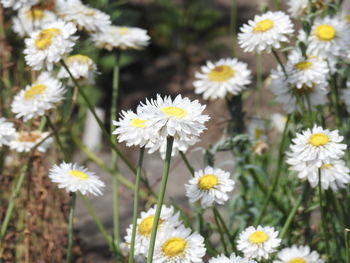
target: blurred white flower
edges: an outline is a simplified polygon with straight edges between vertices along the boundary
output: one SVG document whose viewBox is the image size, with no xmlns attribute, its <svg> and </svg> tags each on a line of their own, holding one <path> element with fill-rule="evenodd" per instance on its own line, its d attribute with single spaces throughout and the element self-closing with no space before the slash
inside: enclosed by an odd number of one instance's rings
<svg viewBox="0 0 350 263">
<path fill-rule="evenodd" d="M 68 192 L 76 192 L 78 191 L 85 196 L 88 192 L 96 196 L 98 195 L 102 195 L 102 190 L 105 186 L 105 185 L 94 172 L 89 172 L 86 168 L 82 166 L 78 166 L 77 164 L 67 163 L 64 162 L 59 165 L 55 165 L 50 169 L 49 173 L 49 177 L 52 182 L 57 183 L 59 188 L 64 188 Z"/>
<path fill-rule="evenodd" d="M 341 100 L 345 103 L 346 108 L 349 114 L 350 112 L 350 81 L 346 82 L 346 89 L 342 89 L 341 92 L 341 98 L 340 96 Z"/>
<path fill-rule="evenodd" d="M 292 247 L 285 248 L 280 251 L 277 255 L 277 259 L 272 262 L 274 263 L 323 263 L 325 262 L 316 251 L 311 251 L 310 247 L 308 246 L 297 246 L 293 245 Z"/>
<path fill-rule="evenodd" d="M 38 116 L 43 116 L 47 110 L 53 109 L 57 103 L 61 102 L 64 98 L 64 94 L 66 91 L 62 86 L 61 82 L 51 76 L 49 72 L 42 72 L 37 79 L 32 85 L 28 85 L 25 89 L 20 91 L 15 97 L 11 105 L 11 109 L 14 114 L 16 114 L 16 118 L 23 118 L 24 122 Z"/>
<path fill-rule="evenodd" d="M 140 28 L 132 27 L 123 27 L 111 25 L 106 28 L 101 32 L 98 32 L 92 35 L 92 39 L 96 46 L 100 48 L 103 48 L 109 51 L 116 49 L 124 50 L 135 49 L 137 50 L 142 49 L 148 45 L 150 38 L 147 33 L 147 31 Z"/>
<path fill-rule="evenodd" d="M 203 94 L 204 99 L 213 99 L 224 98 L 230 94 L 235 95 L 239 95 L 251 82 L 251 71 L 247 68 L 247 64 L 239 61 L 235 58 L 228 58 L 226 59 L 221 59 L 215 62 L 207 61 L 206 65 L 201 67 L 201 72 L 196 72 L 195 77 L 197 78 L 193 83 L 195 89 L 195 93 L 199 94 Z"/>
<path fill-rule="evenodd" d="M 208 166 L 204 170 L 200 170 L 195 172 L 194 177 L 189 180 L 188 184 L 185 184 L 186 191 L 186 195 L 191 203 L 193 203 L 200 200 L 202 208 L 207 208 L 217 204 L 223 205 L 229 198 L 228 193 L 234 189 L 235 182 L 230 178 L 230 173 L 220 169 Z"/>
<path fill-rule="evenodd" d="M 271 116 L 271 120 L 274 127 L 281 133 L 283 132 L 287 121 L 287 116 L 283 115 L 279 113 L 273 113 Z"/>
<path fill-rule="evenodd" d="M 73 35 L 76 31 L 76 26 L 72 23 L 67 23 L 63 21 L 58 21 L 47 25 L 41 30 L 32 33 L 29 38 L 25 39 L 25 43 L 26 47 L 24 51 L 26 63 L 35 70 L 41 70 L 46 68 L 50 71 L 53 67 L 53 64 L 58 62 L 67 54 L 72 51 L 74 45 L 77 38 Z"/>
<path fill-rule="evenodd" d="M 287 42 L 289 41 L 288 37 L 294 32 L 292 23 L 288 15 L 281 11 L 273 12 L 269 11 L 261 15 L 256 15 L 254 20 L 249 20 L 247 24 L 243 25 L 240 30 L 242 32 L 238 34 L 238 41 L 241 47 L 246 52 L 254 52 L 260 53 L 263 51 L 270 53 L 272 49 L 277 49 L 281 47 L 281 42 Z"/>
<path fill-rule="evenodd" d="M 25 7 L 28 8 L 38 3 L 40 1 L 38 0 L 1 0 L 1 4 L 6 8 L 11 8 L 15 10 Z"/>
<path fill-rule="evenodd" d="M 256 261 L 240 257 L 241 256 L 237 256 L 233 253 L 229 256 L 231 257 L 227 257 L 223 254 L 220 255 L 214 258 L 212 258 L 207 262 L 210 263 L 257 263 Z"/>
<path fill-rule="evenodd" d="M 36 145 L 49 135 L 49 133 L 47 132 L 35 131 L 26 132 L 28 131 L 19 131 L 21 132 L 16 132 L 9 144 L 10 149 L 14 150 L 18 152 L 28 152 L 32 150 L 35 145 Z M 40 152 L 46 152 L 47 148 L 50 146 L 53 141 L 51 137 L 47 139 L 36 148 Z"/>
<path fill-rule="evenodd" d="M 306 13 L 309 1 L 310 0 L 289 0 L 287 1 L 286 1 L 288 5 L 288 11 L 292 18 L 298 18 Z M 315 0 L 311 0 L 313 1 Z"/>
<path fill-rule="evenodd" d="M 8 122 L 5 118 L 1 117 L 0 118 L 0 147 L 4 145 L 8 145 L 11 140 L 15 134 L 16 131 L 13 124 L 14 123 Z"/>
</svg>

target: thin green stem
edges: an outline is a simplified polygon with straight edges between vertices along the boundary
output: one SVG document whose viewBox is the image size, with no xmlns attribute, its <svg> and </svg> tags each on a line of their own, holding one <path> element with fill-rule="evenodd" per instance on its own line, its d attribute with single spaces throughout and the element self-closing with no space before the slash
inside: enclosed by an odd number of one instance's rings
<svg viewBox="0 0 350 263">
<path fill-rule="evenodd" d="M 117 175 L 119 171 L 117 163 L 118 159 L 118 156 L 115 151 L 112 150 L 111 157 L 112 158 L 111 163 L 113 171 L 112 173 L 113 195 L 113 239 L 113 243 L 117 250 L 119 250 L 120 236 L 120 222 L 119 217 L 120 219 L 119 206 L 119 181 Z M 119 75 L 120 67 L 119 63 L 121 54 L 118 50 L 115 55 L 115 64 L 113 72 L 113 76 L 112 97 L 111 101 L 110 122 L 110 131 L 112 141 L 113 139 L 113 122 L 117 117 L 118 105 L 119 83 Z"/>
<path fill-rule="evenodd" d="M 101 222 L 88 199 L 83 195 L 80 192 L 80 198 L 82 199 L 83 203 L 88 211 L 92 217 L 96 225 L 100 231 L 107 243 L 110 249 L 113 250 L 112 240 L 110 236 L 108 235 L 106 230 Z"/>
<path fill-rule="evenodd" d="M 224 235 L 224 231 L 223 231 L 220 223 L 218 218 L 217 209 L 216 211 L 213 207 L 213 211 L 215 222 L 217 226 L 219 233 L 221 242 L 223 246 L 225 254 L 228 255 L 228 250 L 226 244 L 225 238 Z"/>
<path fill-rule="evenodd" d="M 64 156 L 65 161 L 68 161 L 69 159 L 69 158 L 65 150 L 64 149 L 63 145 L 59 136 L 58 132 L 55 128 L 55 127 L 51 121 L 48 115 L 46 115 L 46 118 L 48 125 L 53 132 L 54 132 L 54 136 L 56 141 L 58 145 L 61 150 L 61 151 Z"/>
<path fill-rule="evenodd" d="M 194 169 L 190 164 L 187 158 L 185 153 L 181 151 L 180 150 L 180 154 L 187 168 L 191 174 L 193 177 L 194 175 L 194 171 L 195 173 Z"/>
<path fill-rule="evenodd" d="M 222 226 L 224 231 L 226 234 L 229 240 L 231 245 L 231 249 L 234 250 L 235 250 L 234 243 L 235 243 L 233 238 L 224 220 L 219 211 L 215 206 L 213 209 L 213 210 Z"/>
<path fill-rule="evenodd" d="M 148 252 L 147 263 L 152 263 L 153 261 L 154 248 L 159 220 L 164 199 L 169 172 L 171 159 L 172 148 L 174 140 L 174 138 L 172 137 L 167 137 L 166 155 L 163 168 L 162 181 L 161 180 L 160 190 L 157 202 L 157 207 L 153 222 L 150 240 L 150 243 Z"/>
<path fill-rule="evenodd" d="M 136 179 L 135 185 L 134 196 L 133 216 L 132 225 L 132 232 L 130 248 L 128 263 L 133 263 L 134 261 L 134 254 L 135 242 L 137 223 L 138 214 L 139 196 L 140 184 L 142 173 L 141 175 L 143 160 L 145 148 L 143 146 L 140 150 L 139 158 L 138 163 Z"/>
<path fill-rule="evenodd" d="M 319 201 L 321 213 L 321 221 L 322 229 L 324 237 L 324 243 L 325 241 L 327 255 L 329 256 L 329 262 L 332 262 L 331 257 L 329 241 L 330 241 L 329 233 L 327 229 L 327 221 L 325 208 L 323 204 L 323 196 L 321 184 L 321 169 L 318 169 L 318 185 Z"/>
<path fill-rule="evenodd" d="M 82 97 L 86 103 L 89 109 L 93 115 L 99 126 L 101 130 L 103 135 L 110 145 L 118 155 L 121 159 L 128 167 L 134 174 L 136 174 L 136 170 L 134 166 L 133 166 L 125 155 L 119 150 L 115 144 L 111 139 L 109 134 L 105 128 L 103 123 L 98 116 L 92 104 L 82 88 L 81 87 L 77 81 L 73 76 L 66 64 L 63 60 L 60 60 L 61 64 L 65 69 L 69 75 L 72 80 L 74 84 L 77 88 L 79 93 Z"/>
<path fill-rule="evenodd" d="M 287 73 L 284 65 L 282 61 L 277 52 L 273 49 L 272 48 L 272 52 L 278 63 L 281 67 L 284 74 L 286 78 L 288 78 L 288 74 Z"/>
<path fill-rule="evenodd" d="M 282 168 L 282 163 L 284 147 L 290 119 L 290 115 L 288 115 L 286 123 L 284 129 L 279 149 L 277 164 L 277 168 L 274 180 L 265 200 L 263 204 L 263 206 L 259 216 L 255 223 L 255 225 L 261 224 L 260 223 L 264 216 L 266 212 L 269 203 L 278 184 Z"/>
<path fill-rule="evenodd" d="M 66 263 L 71 263 L 73 258 L 72 251 L 74 240 L 74 228 L 73 230 L 74 222 L 75 205 L 76 201 L 76 193 L 74 192 L 71 193 L 70 208 L 69 216 L 68 235 L 68 242 L 66 258 Z"/>
<path fill-rule="evenodd" d="M 12 215 L 14 207 L 15 207 L 16 200 L 18 196 L 22 186 L 29 167 L 29 160 L 28 160 L 22 169 L 15 185 L 15 187 L 13 191 L 12 192 L 8 207 L 6 211 L 5 216 L 1 225 L 0 236 L 0 240 L 2 240 L 5 236 L 7 231 L 8 225 Z"/>
<path fill-rule="evenodd" d="M 349 235 L 348 237 L 350 230 L 350 229 L 345 229 L 344 232 L 345 245 L 346 257 L 347 263 L 350 263 L 350 252 L 349 239 Z"/>
</svg>

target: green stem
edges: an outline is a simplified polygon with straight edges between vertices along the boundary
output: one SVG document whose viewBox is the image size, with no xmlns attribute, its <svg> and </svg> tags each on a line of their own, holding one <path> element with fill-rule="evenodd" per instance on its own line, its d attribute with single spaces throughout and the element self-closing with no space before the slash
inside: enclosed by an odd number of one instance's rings
<svg viewBox="0 0 350 263">
<path fill-rule="evenodd" d="M 48 125 L 52 130 L 54 134 L 55 139 L 58 145 L 61 150 L 61 151 L 64 156 L 65 161 L 68 161 L 69 159 L 68 155 L 67 155 L 59 136 L 58 132 L 55 128 L 55 127 L 51 121 L 49 117 L 49 116 L 46 115 L 46 118 Z"/>
<path fill-rule="evenodd" d="M 113 171 L 112 173 L 113 195 L 113 243 L 117 250 L 119 250 L 120 236 L 120 223 L 119 216 L 120 218 L 119 207 L 119 181 L 117 175 L 119 172 L 118 165 L 117 167 L 118 156 L 115 151 L 112 150 L 112 157 L 111 163 Z M 118 101 L 119 87 L 119 78 L 120 64 L 119 66 L 120 58 L 121 53 L 118 50 L 115 55 L 115 64 L 113 72 L 113 76 L 112 97 L 111 101 L 110 122 L 110 129 L 111 139 L 113 139 L 113 125 L 113 121 L 117 116 Z"/>
<path fill-rule="evenodd" d="M 133 216 L 132 225 L 132 232 L 130 249 L 128 263 L 133 263 L 134 261 L 134 254 L 135 242 L 137 223 L 138 213 L 139 195 L 141 176 L 141 175 L 143 160 L 145 148 L 143 146 L 140 150 L 139 158 L 138 163 L 136 179 L 135 185 L 134 196 Z"/>
<path fill-rule="evenodd" d="M 71 193 L 70 209 L 69 216 L 68 235 L 68 242 L 66 258 L 66 263 L 71 263 L 72 261 L 72 256 L 73 258 L 72 252 L 74 237 L 73 229 L 74 221 L 75 206 L 76 200 L 76 193 L 74 192 Z"/>
<path fill-rule="evenodd" d="M 278 54 L 273 48 L 272 51 L 272 52 L 278 63 L 281 67 L 284 74 L 287 79 L 288 77 L 288 75 L 284 66 L 281 59 Z"/>
<path fill-rule="evenodd" d="M 348 233 L 349 235 L 350 229 L 345 229 L 344 232 L 345 245 L 346 255 L 346 259 L 347 261 L 345 262 L 350 263 L 350 253 L 349 238 Z"/>
<path fill-rule="evenodd" d="M 74 84 L 77 88 L 79 93 L 83 98 L 98 124 L 104 136 L 110 145 L 118 155 L 133 173 L 136 174 L 136 170 L 135 168 L 130 162 L 116 146 L 115 144 L 111 139 L 109 134 L 106 130 L 103 123 L 98 116 L 92 104 L 82 88 L 81 87 L 77 81 L 73 76 L 66 64 L 63 60 L 61 60 L 61 64 L 65 69 L 69 75 L 72 80 Z"/>
<path fill-rule="evenodd" d="M 111 237 L 108 235 L 106 230 L 100 221 L 100 220 L 97 215 L 88 199 L 83 195 L 80 193 L 79 195 L 83 202 L 88 212 L 89 212 L 93 219 L 96 225 L 100 231 L 107 243 L 110 249 L 113 250 L 112 241 Z"/>
<path fill-rule="evenodd" d="M 150 243 L 148 252 L 147 263 L 152 263 L 153 261 L 154 248 L 155 244 L 156 237 L 158 225 L 165 193 L 166 189 L 167 181 L 168 179 L 170 166 L 172 149 L 174 138 L 172 137 L 168 137 L 167 139 L 166 154 L 163 170 L 162 179 L 160 187 L 160 190 L 157 202 L 157 206 L 156 211 L 153 222 L 150 240 Z"/>
<path fill-rule="evenodd" d="M 181 151 L 180 150 L 180 154 L 187 168 L 193 177 L 194 175 L 195 170 L 194 169 L 190 164 L 187 158 L 185 153 Z"/>
<path fill-rule="evenodd" d="M 27 161 L 25 165 L 24 165 L 22 169 L 11 196 L 8 207 L 7 208 L 4 219 L 1 225 L 0 236 L 0 241 L 4 238 L 7 231 L 8 225 L 11 218 L 16 201 L 23 183 L 29 167 L 29 161 Z"/>
<path fill-rule="evenodd" d="M 226 234 L 227 235 L 231 245 L 231 249 L 234 250 L 235 250 L 234 243 L 235 243 L 233 238 L 227 226 L 220 213 L 216 207 L 214 207 L 213 210 L 222 226 Z"/>
<path fill-rule="evenodd" d="M 217 210 L 216 211 L 214 207 L 213 210 L 213 211 L 215 222 L 216 224 L 220 235 L 220 239 L 224 249 L 225 254 L 228 255 L 228 250 L 226 244 L 225 238 L 224 236 L 224 232 L 221 227 L 218 217 Z"/>
<path fill-rule="evenodd" d="M 321 214 L 321 220 L 322 230 L 324 235 L 324 239 L 326 247 L 327 254 L 329 258 L 329 262 L 332 262 L 331 258 L 329 240 L 330 242 L 329 233 L 327 229 L 327 223 L 326 212 L 323 205 L 323 196 L 321 184 L 321 169 L 319 169 L 318 174 L 318 185 L 319 199 Z"/>
<path fill-rule="evenodd" d="M 272 184 L 271 188 L 270 188 L 266 198 L 259 216 L 255 223 L 255 225 L 261 224 L 260 223 L 264 216 L 266 212 L 269 203 L 278 184 L 282 168 L 282 163 L 284 147 L 290 119 L 290 115 L 288 115 L 286 123 L 284 129 L 279 149 L 277 164 L 277 168 L 273 183 Z"/>
</svg>

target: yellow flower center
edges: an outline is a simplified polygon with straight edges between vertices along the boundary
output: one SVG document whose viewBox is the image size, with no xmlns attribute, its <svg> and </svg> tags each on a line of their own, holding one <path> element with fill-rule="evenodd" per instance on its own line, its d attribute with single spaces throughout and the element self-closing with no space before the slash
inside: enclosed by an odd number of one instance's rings
<svg viewBox="0 0 350 263">
<path fill-rule="evenodd" d="M 85 15 L 90 16 L 94 16 L 95 15 L 95 11 L 89 8 L 87 8 L 85 14 Z"/>
<path fill-rule="evenodd" d="M 272 20 L 268 19 L 264 20 L 257 22 L 255 27 L 253 28 L 253 32 L 265 32 L 269 30 L 274 27 L 274 22 Z"/>
<path fill-rule="evenodd" d="M 17 137 L 17 141 L 22 142 L 35 142 L 39 139 L 41 138 L 41 134 L 37 132 L 21 132 L 19 136 Z"/>
<path fill-rule="evenodd" d="M 262 131 L 258 128 L 256 128 L 255 131 L 255 137 L 256 139 L 260 139 L 261 135 L 262 135 Z"/>
<path fill-rule="evenodd" d="M 323 164 L 321 167 L 321 169 L 329 169 L 334 167 L 334 165 L 332 164 Z"/>
<path fill-rule="evenodd" d="M 306 263 L 308 262 L 301 258 L 295 258 L 293 259 L 288 261 L 287 263 Z"/>
<path fill-rule="evenodd" d="M 137 128 L 142 128 L 147 126 L 143 124 L 147 121 L 146 120 L 142 120 L 136 117 L 137 118 L 133 118 L 130 122 L 130 125 Z"/>
<path fill-rule="evenodd" d="M 83 64 L 89 64 L 93 61 L 87 56 L 83 56 L 85 55 L 76 54 L 78 55 L 73 55 L 68 57 L 66 61 L 67 61 L 68 64 L 72 64 L 74 62 L 79 62 Z"/>
<path fill-rule="evenodd" d="M 253 233 L 249 236 L 249 240 L 250 242 L 255 244 L 259 244 L 263 243 L 268 240 L 268 236 L 265 232 L 261 231 L 257 231 Z"/>
<path fill-rule="evenodd" d="M 305 70 L 310 68 L 312 65 L 312 63 L 308 61 L 304 61 L 300 62 L 294 65 L 296 66 L 293 66 L 297 69 L 301 70 Z"/>
<path fill-rule="evenodd" d="M 42 30 L 36 38 L 35 40 L 35 44 L 36 48 L 40 50 L 44 50 L 48 48 L 52 44 L 54 37 L 61 34 L 61 32 L 59 29 L 55 28 L 48 28 L 50 29 L 46 29 Z"/>
<path fill-rule="evenodd" d="M 125 27 L 119 27 L 118 29 L 118 33 L 122 35 L 129 33 L 129 28 Z"/>
<path fill-rule="evenodd" d="M 25 92 L 24 97 L 25 100 L 30 100 L 34 98 L 36 96 L 41 94 L 46 90 L 46 86 L 41 84 L 36 84 L 38 85 L 35 85 L 30 88 Z"/>
<path fill-rule="evenodd" d="M 183 255 L 187 245 L 187 241 L 185 239 L 177 237 L 175 237 L 168 239 L 162 246 L 162 252 L 169 258 L 175 257 L 178 256 Z"/>
<path fill-rule="evenodd" d="M 187 114 L 187 111 L 178 107 L 170 106 L 172 107 L 164 107 L 160 110 L 163 111 L 167 116 L 171 116 L 180 119 L 184 118 Z"/>
<path fill-rule="evenodd" d="M 146 236 L 150 236 L 154 220 L 154 216 L 152 215 L 151 215 L 141 221 L 141 222 L 138 226 L 138 233 L 141 235 Z M 165 220 L 159 219 L 158 228 L 159 228 L 164 221 Z"/>
<path fill-rule="evenodd" d="M 333 26 L 326 24 L 322 24 L 317 27 L 315 31 L 315 35 L 321 40 L 325 41 L 329 41 L 335 38 L 336 36 L 336 31 Z"/>
<path fill-rule="evenodd" d="M 218 185 L 218 177 L 216 175 L 212 174 L 205 174 L 200 178 L 198 182 L 198 186 L 199 188 L 204 190 L 208 190 Z"/>
<path fill-rule="evenodd" d="M 81 180 L 85 180 L 89 179 L 89 175 L 88 175 L 85 173 L 81 171 L 77 170 L 71 170 L 67 173 L 70 175 L 78 178 Z"/>
<path fill-rule="evenodd" d="M 28 20 L 41 20 L 43 19 L 45 15 L 43 11 L 40 9 L 31 9 L 33 10 L 29 10 L 26 12 L 26 16 Z"/>
<path fill-rule="evenodd" d="M 329 141 L 329 136 L 323 133 L 315 133 L 310 136 L 309 141 L 310 144 L 317 147 L 320 146 L 326 145 Z"/>
<path fill-rule="evenodd" d="M 235 72 L 230 66 L 224 65 L 220 65 L 222 66 L 216 66 L 213 70 L 208 73 L 208 77 L 210 81 L 221 82 L 227 81 L 228 80 L 235 76 Z"/>
</svg>

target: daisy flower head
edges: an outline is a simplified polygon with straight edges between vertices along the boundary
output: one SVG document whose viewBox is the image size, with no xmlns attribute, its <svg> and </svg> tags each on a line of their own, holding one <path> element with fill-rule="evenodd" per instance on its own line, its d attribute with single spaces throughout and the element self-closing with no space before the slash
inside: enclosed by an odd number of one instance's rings
<svg viewBox="0 0 350 263">
<path fill-rule="evenodd" d="M 98 32 L 92 35 L 92 39 L 96 46 L 110 51 L 114 49 L 127 50 L 132 50 L 130 49 L 139 50 L 145 48 L 149 43 L 150 38 L 148 35 L 146 30 L 140 28 L 132 27 L 124 27 L 111 25 L 111 26 L 105 28 L 102 32 Z"/>
<path fill-rule="evenodd" d="M 308 0 L 291 0 L 287 1 L 288 8 L 288 12 L 293 18 L 297 18 L 301 16 L 306 14 L 308 6 Z"/>
<path fill-rule="evenodd" d="M 298 246 L 294 245 L 291 247 L 285 248 L 280 251 L 277 255 L 277 259 L 272 262 L 274 263 L 323 263 L 325 262 L 316 251 L 311 251 L 310 247 L 308 246 Z"/>
<path fill-rule="evenodd" d="M 278 113 L 276 112 L 271 115 L 271 119 L 272 125 L 276 128 L 278 132 L 282 133 L 284 131 L 286 123 L 287 123 L 287 116 L 283 115 L 284 114 Z"/>
<path fill-rule="evenodd" d="M 292 112 L 297 110 L 301 113 L 301 110 L 297 102 L 298 96 L 303 104 L 304 105 L 308 105 L 308 102 L 313 107 L 320 105 L 326 104 L 327 100 L 327 92 L 328 94 L 327 86 L 327 82 L 322 83 L 317 85 L 308 86 L 304 85 L 302 88 L 298 88 L 293 84 L 289 82 L 289 78 L 286 78 L 283 72 L 280 67 L 278 69 L 271 72 L 271 81 L 270 88 L 272 92 L 276 97 L 276 101 L 283 105 L 283 109 L 288 113 L 292 113 Z"/>
<path fill-rule="evenodd" d="M 327 61 L 316 56 L 311 56 L 311 55 L 306 58 L 305 59 L 299 50 L 293 50 L 289 56 L 288 61 L 286 65 L 286 70 L 288 77 L 288 81 L 292 84 L 298 89 L 301 89 L 306 86 L 311 87 L 317 85 L 321 87 L 323 86 L 322 84 L 326 82 L 329 77 L 330 72 Z"/>
<path fill-rule="evenodd" d="M 323 18 L 317 18 L 312 26 L 310 36 L 308 40 L 308 46 L 307 53 L 326 58 L 329 56 L 339 56 L 346 51 L 350 44 L 350 28 L 345 21 L 340 19 L 337 17 L 330 17 L 328 16 Z"/>
<path fill-rule="evenodd" d="M 251 71 L 247 68 L 247 64 L 239 61 L 235 58 L 229 58 L 225 59 L 221 59 L 216 62 L 207 61 L 207 64 L 201 67 L 201 72 L 196 72 L 195 77 L 197 78 L 193 83 L 195 90 L 195 94 L 203 94 L 203 99 L 212 99 L 225 98 L 228 94 L 235 95 L 239 95 L 251 82 Z"/>
<path fill-rule="evenodd" d="M 44 26 L 57 20 L 57 19 L 56 15 L 52 12 L 51 11 L 45 10 L 38 8 L 21 8 L 18 12 L 17 16 L 13 18 L 13 29 L 19 36 L 23 37 L 30 34 L 35 31 L 38 30 L 42 29 Z"/>
<path fill-rule="evenodd" d="M 331 131 L 327 129 L 323 129 L 321 126 L 314 125 L 313 129 L 308 129 L 296 134 L 296 138 L 292 139 L 292 143 L 290 146 L 290 150 L 287 154 L 287 162 L 306 161 L 326 161 L 330 159 L 338 159 L 342 158 L 348 145 L 340 143 L 343 141 L 343 136 L 340 136 L 338 130 Z"/>
<path fill-rule="evenodd" d="M 34 131 L 21 131 L 15 133 L 12 139 L 9 143 L 9 148 L 18 152 L 30 152 L 33 148 L 35 146 L 48 136 L 49 134 L 48 132 Z M 42 152 L 46 152 L 46 151 L 51 144 L 52 144 L 53 140 L 52 138 L 48 138 L 42 143 L 37 147 L 37 151 Z"/>
<path fill-rule="evenodd" d="M 29 38 L 25 39 L 25 43 L 26 47 L 24 51 L 26 63 L 34 70 L 40 70 L 46 68 L 51 71 L 54 63 L 57 63 L 61 59 L 67 54 L 72 51 L 75 41 L 78 38 L 72 35 L 76 32 L 76 28 L 74 24 L 69 22 L 67 23 L 61 20 L 57 20 L 57 21 L 47 25 L 43 29 L 34 32 L 30 34 Z"/>
<path fill-rule="evenodd" d="M 346 82 L 346 89 L 341 90 L 341 99 L 344 103 L 346 107 L 347 112 L 350 113 L 350 81 Z"/>
<path fill-rule="evenodd" d="M 85 195 L 89 193 L 95 195 L 95 196 L 102 195 L 102 190 L 105 186 L 105 185 L 94 172 L 88 171 L 85 167 L 70 163 L 63 162 L 59 165 L 55 165 L 50 169 L 49 173 L 49 177 L 51 181 L 58 184 L 58 188 L 64 188 L 68 192 L 75 192 L 79 191 L 81 194 Z"/>
<path fill-rule="evenodd" d="M 152 132 L 153 136 L 156 140 L 150 151 L 155 151 L 163 145 L 167 137 L 174 137 L 174 145 L 178 145 L 183 147 L 192 145 L 196 143 L 201 133 L 206 129 L 205 124 L 209 119 L 209 116 L 202 114 L 206 106 L 201 105 L 197 100 L 191 101 L 187 98 L 183 98 L 179 94 L 173 101 L 169 95 L 163 98 L 158 94 L 156 99 L 146 100 L 146 103 L 141 103 L 142 120 L 147 120 L 149 127 L 152 127 Z"/>
<path fill-rule="evenodd" d="M 202 208 L 207 208 L 212 206 L 216 203 L 222 205 L 227 201 L 229 197 L 227 193 L 231 192 L 234 188 L 235 182 L 230 179 L 230 173 L 220 169 L 208 166 L 204 170 L 200 170 L 195 172 L 194 177 L 189 180 L 188 184 L 185 184 L 186 191 L 186 195 L 191 203 L 193 203 L 200 200 Z"/>
<path fill-rule="evenodd" d="M 47 110 L 53 109 L 57 103 L 61 102 L 64 98 L 64 94 L 66 91 L 62 86 L 61 82 L 54 78 L 47 72 L 42 72 L 37 79 L 33 84 L 29 85 L 23 90 L 22 90 L 15 96 L 13 101 L 11 105 L 11 111 L 15 114 L 17 118 L 22 118 L 26 121 L 38 116 L 43 116 Z"/>
<path fill-rule="evenodd" d="M 1 0 L 1 4 L 6 8 L 13 8 L 11 9 L 16 10 L 24 7 L 29 8 L 34 5 L 38 3 L 40 1 L 38 0 Z"/>
<path fill-rule="evenodd" d="M 252 141 L 266 141 L 267 139 L 267 137 L 268 129 L 266 120 L 263 119 L 258 116 L 253 116 L 247 127 L 248 133 Z"/>
<path fill-rule="evenodd" d="M 247 228 L 241 233 L 237 242 L 237 249 L 244 253 L 244 257 L 251 259 L 252 258 L 259 260 L 264 259 L 268 259 L 271 253 L 274 253 L 281 242 L 281 239 L 278 238 L 278 232 L 272 227 L 264 227 L 260 226 L 255 227 L 251 226 Z"/>
<path fill-rule="evenodd" d="M 208 263 L 256 263 L 256 261 L 240 257 L 241 256 L 237 256 L 233 253 L 229 256 L 231 257 L 226 257 L 226 256 L 222 254 L 214 258 L 211 258 Z"/>
<path fill-rule="evenodd" d="M 308 180 L 310 184 L 313 188 L 317 187 L 319 182 L 319 172 L 320 170 L 321 187 L 326 190 L 330 188 L 334 191 L 336 191 L 340 188 L 344 188 L 350 181 L 350 170 L 342 159 L 329 159 L 321 162 L 317 160 L 313 161 L 304 162 L 294 158 L 287 159 L 287 163 L 291 165 L 290 170 L 297 172 L 298 178 L 302 180 Z"/>
<path fill-rule="evenodd" d="M 4 145 L 8 145 L 11 140 L 13 137 L 16 131 L 14 127 L 13 123 L 8 122 L 5 118 L 1 117 L 0 118 L 0 147 Z"/>
<path fill-rule="evenodd" d="M 140 218 L 137 219 L 137 224 L 135 242 L 135 255 L 147 255 L 154 218 L 157 205 L 146 211 L 141 212 Z M 173 206 L 168 207 L 164 205 L 162 205 L 161 213 L 160 218 L 158 224 L 158 229 L 157 233 L 160 234 L 163 232 L 168 232 L 171 228 L 172 230 L 182 224 L 179 220 L 179 212 L 175 213 Z M 132 224 L 127 229 L 125 239 L 126 244 L 131 243 L 132 231 Z M 128 250 L 130 246 L 128 245 Z"/>
<path fill-rule="evenodd" d="M 121 111 L 120 118 L 118 121 L 113 121 L 113 125 L 117 126 L 116 130 L 112 133 L 117 135 L 119 143 L 126 141 L 125 142 L 128 147 L 134 146 L 138 146 L 142 147 L 149 143 L 152 137 L 151 129 L 149 125 L 149 121 L 143 117 L 140 105 L 137 109 L 137 113 L 135 113 L 131 110 L 125 111 Z"/>
<path fill-rule="evenodd" d="M 153 259 L 153 263 L 180 263 L 201 262 L 205 254 L 206 250 L 204 243 L 204 239 L 201 235 L 196 232 L 192 233 L 190 228 L 185 228 L 182 224 L 178 228 L 163 232 L 156 241 Z"/>
<path fill-rule="evenodd" d="M 254 52 L 260 53 L 263 51 L 270 53 L 272 49 L 277 49 L 281 47 L 281 42 L 288 42 L 288 36 L 294 32 L 292 23 L 288 15 L 283 12 L 279 11 L 275 12 L 270 11 L 260 15 L 255 16 L 254 20 L 251 20 L 241 28 L 241 33 L 238 34 L 238 41 L 241 47 L 246 52 Z"/>
<path fill-rule="evenodd" d="M 111 20 L 110 16 L 103 12 L 95 8 L 89 7 L 85 5 L 79 0 L 56 0 L 56 11 L 61 18 L 65 21 L 74 23 L 79 30 L 84 30 L 90 33 L 98 32 L 103 30 L 111 25 Z"/>
<path fill-rule="evenodd" d="M 84 55 L 76 54 L 78 55 L 73 55 L 64 60 L 71 73 L 74 78 L 75 79 L 82 85 L 90 85 L 95 83 L 95 75 L 97 72 L 97 67 L 95 63 L 90 57 Z M 73 82 L 70 78 L 70 76 L 65 68 L 62 67 L 59 72 L 58 74 L 58 78 L 67 78 L 69 79 L 68 84 L 72 86 L 74 86 Z"/>
</svg>

